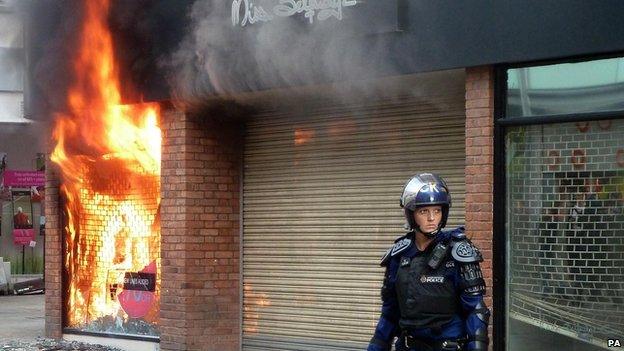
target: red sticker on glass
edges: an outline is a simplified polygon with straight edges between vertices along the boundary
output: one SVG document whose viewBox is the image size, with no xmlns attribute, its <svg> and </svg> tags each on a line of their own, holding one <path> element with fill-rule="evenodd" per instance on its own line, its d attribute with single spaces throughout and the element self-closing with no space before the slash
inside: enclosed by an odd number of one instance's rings
<svg viewBox="0 0 624 351">
<path fill-rule="evenodd" d="M 574 169 L 580 169 L 584 167 L 586 162 L 586 160 L 585 151 L 581 149 L 574 149 L 572 153 L 571 159 L 570 159 Z"/>
<path fill-rule="evenodd" d="M 561 162 L 559 150 L 549 150 L 548 155 L 549 158 L 547 160 L 548 167 L 550 171 L 555 171 L 558 169 Z"/>
<path fill-rule="evenodd" d="M 598 123 L 599 127 L 603 130 L 610 130 L 612 125 L 612 120 L 600 120 L 602 121 L 598 121 Z"/>
<path fill-rule="evenodd" d="M 590 127 L 590 123 L 588 122 L 576 122 L 575 124 L 577 128 L 580 132 L 584 133 L 588 131 Z"/>
</svg>

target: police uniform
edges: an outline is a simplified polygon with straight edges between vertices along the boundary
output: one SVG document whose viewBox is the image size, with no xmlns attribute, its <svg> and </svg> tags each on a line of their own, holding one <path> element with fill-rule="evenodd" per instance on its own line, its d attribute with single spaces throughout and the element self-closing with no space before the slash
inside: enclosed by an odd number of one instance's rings
<svg viewBox="0 0 624 351">
<path fill-rule="evenodd" d="M 488 343 L 487 328 L 490 313 L 483 301 L 486 286 L 478 263 L 483 260 L 477 248 L 466 238 L 463 226 L 451 231 L 437 231 L 431 242 L 424 251 L 420 251 L 415 244 L 415 232 L 413 231 L 397 239 L 384 256 L 380 264 L 386 268 L 381 294 L 382 298 L 382 311 L 373 336 L 368 347 L 368 351 L 390 351 L 393 338 L 398 337 L 395 345 L 397 351 L 471 350 L 482 351 L 487 350 Z M 441 198 L 447 203 L 445 217 L 441 226 L 444 226 L 450 205 L 450 196 Z M 413 219 L 413 210 L 422 205 L 419 201 L 408 213 Z M 430 196 L 425 199 L 425 205 L 432 204 L 434 197 Z M 441 179 L 435 179 L 443 185 L 448 189 Z"/>
</svg>

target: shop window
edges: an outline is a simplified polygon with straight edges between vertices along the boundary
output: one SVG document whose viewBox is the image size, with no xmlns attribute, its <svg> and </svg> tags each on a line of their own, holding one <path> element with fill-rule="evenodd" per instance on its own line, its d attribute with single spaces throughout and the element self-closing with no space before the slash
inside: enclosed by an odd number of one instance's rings
<svg viewBox="0 0 624 351">
<path fill-rule="evenodd" d="M 24 51 L 20 48 L 10 48 L 0 47 L 0 90 L 4 92 L 19 92 L 23 91 L 24 75 Z"/>
<path fill-rule="evenodd" d="M 507 279 L 507 350 L 598 350 L 606 347 L 608 339 L 621 338 L 624 327 L 624 119 L 617 120 L 508 127 L 506 132 L 507 226 L 508 247 Z"/>
<path fill-rule="evenodd" d="M 624 58 L 613 58 L 586 62 L 557 64 L 545 66 L 517 68 L 508 70 L 506 117 L 537 116 L 567 114 L 575 114 L 587 112 L 604 112 L 624 110 Z"/>
</svg>

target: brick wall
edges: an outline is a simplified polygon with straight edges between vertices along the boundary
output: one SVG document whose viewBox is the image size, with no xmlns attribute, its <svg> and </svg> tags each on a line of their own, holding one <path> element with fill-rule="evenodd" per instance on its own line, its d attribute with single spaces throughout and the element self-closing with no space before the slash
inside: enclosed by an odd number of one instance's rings
<svg viewBox="0 0 624 351">
<path fill-rule="evenodd" d="M 60 338 L 62 334 L 62 259 L 62 252 L 60 214 L 59 207 L 59 174 L 56 164 L 52 163 L 48 156 L 46 161 L 45 207 L 44 212 L 46 216 L 45 233 L 45 336 L 53 338 Z"/>
<path fill-rule="evenodd" d="M 466 230 L 467 234 L 483 254 L 484 260 L 481 264 L 488 290 L 485 300 L 488 306 L 492 307 L 492 249 L 493 227 L 493 187 L 494 179 L 493 175 L 494 163 L 493 141 L 494 129 L 494 96 L 493 69 L 488 67 L 467 68 L 466 73 L 466 194 L 465 202 L 466 218 Z"/>
<path fill-rule="evenodd" d="M 510 208 L 510 316 L 534 323 L 546 323 L 555 328 L 568 331 L 581 337 L 591 337 L 605 340 L 620 332 L 624 325 L 624 210 L 624 120 L 584 122 L 508 128 L 508 173 Z"/>
<path fill-rule="evenodd" d="M 165 113 L 163 120 L 161 230 L 162 254 L 161 339 L 161 350 L 202 350 L 227 351 L 240 349 L 239 209 L 239 194 L 241 163 L 241 134 L 238 122 L 221 119 L 218 112 L 203 112 L 191 114 L 176 112 Z"/>
</svg>

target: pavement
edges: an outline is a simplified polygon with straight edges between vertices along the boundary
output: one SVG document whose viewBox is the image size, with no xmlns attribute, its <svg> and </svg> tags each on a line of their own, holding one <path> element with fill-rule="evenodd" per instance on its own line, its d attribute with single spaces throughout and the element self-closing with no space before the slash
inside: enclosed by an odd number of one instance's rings
<svg viewBox="0 0 624 351">
<path fill-rule="evenodd" d="M 35 295 L 10 295 L 0 296 L 0 341 L 13 340 L 34 340 L 38 337 L 44 337 L 44 308 L 45 294 L 37 294 Z"/>
<path fill-rule="evenodd" d="M 119 351 L 118 349 L 92 344 L 69 342 L 61 340 L 44 339 L 44 309 L 45 295 L 40 293 L 35 295 L 0 295 L 0 351 L 57 351 L 61 350 L 84 351 Z M 604 349 L 592 345 L 577 341 L 567 337 L 511 319 L 509 339 L 514 351 L 556 350 L 579 351 L 599 351 Z"/>
<path fill-rule="evenodd" d="M 507 350 L 520 351 L 560 350 L 571 351 L 604 351 L 607 345 L 601 347 L 591 344 L 554 332 L 528 324 L 514 318 L 510 318 L 508 328 L 509 332 L 508 337 L 508 345 L 512 345 Z"/>
<path fill-rule="evenodd" d="M 0 295 L 0 351 L 122 351 L 119 349 L 100 345 L 81 342 L 55 339 L 48 339 L 44 338 L 44 314 L 45 294 L 36 294 L 34 295 Z"/>
</svg>

